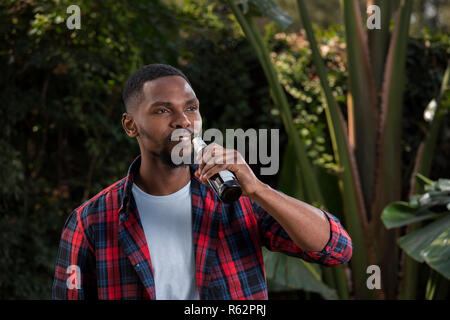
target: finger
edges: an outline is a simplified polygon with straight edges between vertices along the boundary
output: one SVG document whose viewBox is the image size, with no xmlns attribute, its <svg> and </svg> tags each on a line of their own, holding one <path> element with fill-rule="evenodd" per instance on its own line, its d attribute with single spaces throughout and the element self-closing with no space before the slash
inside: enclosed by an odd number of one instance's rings
<svg viewBox="0 0 450 320">
<path fill-rule="evenodd" d="M 233 164 L 234 160 L 234 154 L 231 152 L 229 152 L 227 157 L 224 159 L 224 163 L 222 164 L 215 164 L 204 168 L 202 175 L 199 177 L 202 179 L 207 179 L 211 177 L 215 174 L 223 170 L 226 170 L 227 168 L 231 168 L 230 165 Z"/>
<path fill-rule="evenodd" d="M 213 156 L 209 158 L 202 168 L 200 169 L 199 174 L 201 175 L 208 170 L 213 166 L 219 164 L 223 164 L 227 165 L 230 164 L 234 164 L 236 163 L 235 158 L 235 150 L 227 149 L 221 149 L 217 151 L 217 148 L 215 152 L 216 155 Z"/>
<path fill-rule="evenodd" d="M 203 167 L 204 163 L 204 158 L 205 158 L 207 153 L 211 151 L 210 150 L 209 146 L 206 146 L 198 152 L 196 156 L 196 160 L 198 163 L 199 164 L 199 168 Z"/>
<path fill-rule="evenodd" d="M 216 164 L 216 165 L 208 169 L 204 174 L 200 176 L 200 180 L 207 182 L 207 180 L 213 176 L 221 171 L 226 170 L 226 165 L 222 164 Z"/>
<path fill-rule="evenodd" d="M 207 155 L 208 152 L 208 154 L 212 152 L 210 145 L 209 145 L 199 151 L 196 156 L 196 162 L 198 165 L 198 167 L 196 171 L 196 176 L 200 177 L 202 170 L 206 163 L 204 159 L 210 156 Z"/>
<path fill-rule="evenodd" d="M 218 154 L 214 156 L 209 158 L 207 161 L 207 162 L 200 171 L 200 175 L 202 175 L 207 171 L 213 167 L 217 165 L 220 165 L 224 163 L 225 161 L 225 155 L 223 154 Z"/>
<path fill-rule="evenodd" d="M 201 164 L 203 162 L 203 158 L 210 149 L 211 148 L 207 148 L 210 146 L 207 146 L 203 148 L 196 153 L 196 158 L 195 156 L 196 163 Z"/>
<path fill-rule="evenodd" d="M 239 152 L 235 150 L 232 151 L 236 151 L 233 154 L 234 163 L 239 165 L 242 164 L 246 164 L 246 161 L 245 160 Z"/>
<path fill-rule="evenodd" d="M 219 153 L 222 147 L 215 143 L 213 143 L 202 149 L 203 153 L 201 157 L 201 160 L 199 165 L 200 173 L 204 167 L 212 157 Z"/>
</svg>

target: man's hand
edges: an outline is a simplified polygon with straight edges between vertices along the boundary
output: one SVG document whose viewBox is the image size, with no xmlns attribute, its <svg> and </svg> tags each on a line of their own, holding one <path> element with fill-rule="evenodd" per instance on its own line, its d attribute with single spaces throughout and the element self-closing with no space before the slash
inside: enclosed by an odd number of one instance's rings
<svg viewBox="0 0 450 320">
<path fill-rule="evenodd" d="M 199 163 L 199 167 L 195 174 L 204 184 L 208 184 L 207 179 L 211 177 L 215 174 L 223 170 L 228 170 L 234 173 L 238 180 L 243 192 L 243 195 L 250 197 L 255 194 L 257 190 L 263 187 L 264 185 L 255 175 L 251 169 L 237 150 L 230 149 L 226 149 L 216 143 L 212 143 L 206 147 L 197 155 L 196 162 Z"/>
<path fill-rule="evenodd" d="M 197 155 L 196 162 L 199 163 L 199 167 L 195 174 L 204 184 L 208 184 L 207 179 L 219 172 L 226 169 L 233 172 L 236 176 L 242 188 L 244 196 L 247 196 L 256 202 L 274 218 L 278 221 L 298 247 L 305 251 L 319 251 L 323 249 L 327 243 L 330 237 L 330 225 L 323 211 L 297 199 L 288 196 L 273 189 L 268 185 L 263 183 L 256 177 L 239 152 L 235 150 L 226 149 L 215 143 L 213 143 L 202 149 L 201 154 Z"/>
</svg>

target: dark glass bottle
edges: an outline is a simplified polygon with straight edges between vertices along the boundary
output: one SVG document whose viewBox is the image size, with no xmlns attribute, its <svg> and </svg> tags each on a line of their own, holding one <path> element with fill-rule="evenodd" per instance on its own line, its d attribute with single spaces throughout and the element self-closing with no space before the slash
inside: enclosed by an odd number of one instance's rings
<svg viewBox="0 0 450 320">
<path fill-rule="evenodd" d="M 231 171 L 227 170 L 223 170 L 218 173 L 207 179 L 210 185 L 213 189 L 221 201 L 225 203 L 229 204 L 239 199 L 242 194 L 242 190 L 235 175 Z M 205 147 L 207 146 L 205 142 L 199 137 L 194 137 L 192 141 L 193 146 L 195 154 L 196 155 Z"/>
</svg>

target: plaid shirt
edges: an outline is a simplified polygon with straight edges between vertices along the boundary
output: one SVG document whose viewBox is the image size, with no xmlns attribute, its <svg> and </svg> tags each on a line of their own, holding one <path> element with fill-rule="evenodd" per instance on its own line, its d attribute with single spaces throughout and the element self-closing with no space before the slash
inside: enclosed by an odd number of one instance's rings
<svg viewBox="0 0 450 320">
<path fill-rule="evenodd" d="M 192 221 L 196 276 L 200 299 L 267 299 L 266 278 L 263 263 L 262 245 L 273 251 L 277 251 L 312 262 L 332 266 L 348 262 L 352 255 L 353 246 L 350 238 L 336 217 L 324 211 L 330 223 L 331 231 L 329 242 L 321 252 L 305 252 L 295 245 L 283 228 L 263 209 L 248 197 L 243 196 L 233 204 L 223 204 L 217 197 L 211 187 L 201 183 L 193 174 L 198 165 L 191 165 Z M 155 299 L 155 286 L 149 250 L 132 193 L 133 176 L 140 168 L 140 155 L 131 165 L 126 177 L 105 189 L 73 211 L 68 217 L 62 233 L 56 264 L 52 295 L 54 299 Z"/>
</svg>

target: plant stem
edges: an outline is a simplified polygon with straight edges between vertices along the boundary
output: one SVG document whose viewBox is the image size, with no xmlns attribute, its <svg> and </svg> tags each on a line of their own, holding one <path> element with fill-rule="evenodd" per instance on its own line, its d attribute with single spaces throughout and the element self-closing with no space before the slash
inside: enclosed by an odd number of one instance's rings
<svg viewBox="0 0 450 320">
<path fill-rule="evenodd" d="M 438 278 L 438 274 L 432 269 L 430 269 L 430 272 L 426 287 L 425 299 L 428 300 L 433 300 L 436 289 L 437 282 Z"/>
</svg>

